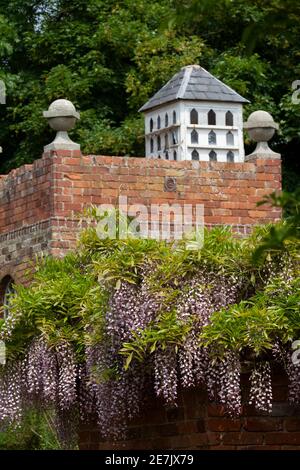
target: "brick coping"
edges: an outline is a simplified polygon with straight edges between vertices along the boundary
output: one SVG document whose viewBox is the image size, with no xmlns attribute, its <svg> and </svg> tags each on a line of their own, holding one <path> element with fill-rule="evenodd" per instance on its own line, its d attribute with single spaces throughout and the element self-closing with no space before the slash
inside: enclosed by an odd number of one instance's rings
<svg viewBox="0 0 300 470">
<path fill-rule="evenodd" d="M 10 240 L 14 240 L 23 236 L 30 233 L 34 233 L 41 232 L 45 230 L 50 228 L 61 227 L 61 223 L 66 224 L 72 224 L 80 226 L 80 220 L 76 218 L 70 218 L 62 217 L 56 216 L 58 217 L 51 217 L 33 224 L 27 225 L 0 235 L 0 243 Z M 206 228 L 223 227 L 227 227 L 231 228 L 234 232 L 243 235 L 247 235 L 253 230 L 256 225 L 250 224 L 217 224 L 209 223 L 204 225 Z"/>
</svg>

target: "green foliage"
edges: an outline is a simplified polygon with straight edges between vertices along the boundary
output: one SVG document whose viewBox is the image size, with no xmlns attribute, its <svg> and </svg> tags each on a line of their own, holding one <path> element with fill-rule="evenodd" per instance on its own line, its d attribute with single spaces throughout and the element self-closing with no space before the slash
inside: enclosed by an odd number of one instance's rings
<svg viewBox="0 0 300 470">
<path fill-rule="evenodd" d="M 109 340 L 105 327 L 105 320 L 111 298 L 124 282 L 139 285 L 144 277 L 143 270 L 147 268 L 147 287 L 160 302 L 154 319 L 143 329 L 138 329 L 121 345 L 120 353 L 124 358 L 125 369 L 129 369 L 133 360 L 142 361 L 158 349 L 179 348 L 198 318 L 191 316 L 188 321 L 178 317 L 177 309 L 181 299 L 189 289 L 190 282 L 200 273 L 206 273 L 206 284 L 202 287 L 206 293 L 211 289 L 210 282 L 221 277 L 228 283 L 239 283 L 240 303 L 214 313 L 198 342 L 209 347 L 212 355 L 222 357 L 227 351 L 249 352 L 257 356 L 269 351 L 277 338 L 285 344 L 300 335 L 300 288 L 298 240 L 291 238 L 283 251 L 271 251 L 257 262 L 253 262 L 253 251 L 265 240 L 271 226 L 257 228 L 248 238 L 242 239 L 232 236 L 230 229 L 223 227 L 205 231 L 203 248 L 196 250 L 189 250 L 185 240 L 169 243 L 146 239 L 120 238 L 110 239 L 101 237 L 94 223 L 102 220 L 92 207 L 88 212 L 91 224 L 82 233 L 76 253 L 71 253 L 63 259 L 46 258 L 39 261 L 34 279 L 30 287 L 16 286 L 16 293 L 11 300 L 11 312 L 8 319 L 0 328 L 1 338 L 7 340 L 9 358 L 22 355 L 30 341 L 35 337 L 42 336 L 52 348 L 65 340 L 74 347 L 78 363 L 84 359 L 84 347 Z M 278 201 L 291 211 L 297 203 L 286 196 L 280 196 Z M 117 372 L 113 368 L 101 372 L 101 380 Z M 282 225 L 278 224 L 270 229 L 281 230 Z"/>
<path fill-rule="evenodd" d="M 142 268 L 146 264 L 154 266 L 149 276 L 150 288 L 165 298 L 167 304 L 174 301 L 174 297 L 181 295 L 180 286 L 183 280 L 195 275 L 203 266 L 211 272 L 222 273 L 228 276 L 236 275 L 244 277 L 244 295 L 260 282 L 260 266 L 253 266 L 251 260 L 253 248 L 264 235 L 267 229 L 261 229 L 245 240 L 233 238 L 228 228 L 218 228 L 205 232 L 204 245 L 201 250 L 188 250 L 184 242 L 173 245 L 153 240 L 137 239 L 101 239 L 97 236 L 96 229 L 90 227 L 82 233 L 78 254 L 68 254 L 63 260 L 49 258 L 40 260 L 33 282 L 30 287 L 16 286 L 16 296 L 12 298 L 11 305 L 12 314 L 16 319 L 14 338 L 9 344 L 9 349 L 13 352 L 22 351 L 33 337 L 41 334 L 53 345 L 67 339 L 74 345 L 79 358 L 82 352 L 85 331 L 88 326 L 98 322 L 100 333 L 103 323 L 109 297 L 111 290 L 119 286 L 120 282 L 139 283 Z M 171 316 L 164 317 L 163 311 L 160 323 L 155 324 L 155 331 L 159 332 L 165 321 L 176 320 L 173 312 Z M 144 332 L 143 341 L 149 342 L 148 332 Z"/>
<path fill-rule="evenodd" d="M 84 328 L 88 327 L 96 316 L 99 326 L 99 330 L 104 315 L 107 302 L 107 293 L 96 281 L 96 276 L 83 266 L 78 256 L 70 254 L 62 260 L 50 258 L 40 260 L 35 277 L 30 288 L 20 285 L 16 286 L 16 294 L 11 300 L 11 307 L 10 320 L 14 322 L 14 335 L 7 343 L 9 355 L 16 355 L 24 352 L 26 347 L 35 336 L 43 335 L 49 344 L 54 346 L 66 340 L 72 343 L 80 361 L 84 347 Z M 2 333 L 5 337 L 5 323 L 2 328 Z"/>
<path fill-rule="evenodd" d="M 126 356 L 125 371 L 129 368 L 132 360 L 135 359 L 140 361 L 144 361 L 147 354 L 152 354 L 157 349 L 165 350 L 168 347 L 173 347 L 176 351 L 183 342 L 186 335 L 190 329 L 191 325 L 177 319 L 176 311 L 172 310 L 171 312 L 164 313 L 160 316 L 158 321 L 151 323 L 148 327 L 141 331 L 133 332 L 132 337 L 132 341 L 124 343 L 120 351 L 120 354 Z"/>
<path fill-rule="evenodd" d="M 243 96 L 247 97 L 253 104 L 247 107 L 247 112 L 249 113 L 262 107 L 273 114 L 276 113 L 276 105 L 270 97 L 273 85 L 269 83 L 270 69 L 270 65 L 266 62 L 262 61 L 258 54 L 254 54 L 249 57 L 245 57 L 239 54 L 238 50 L 234 49 L 231 51 L 227 51 L 219 56 L 213 71 L 213 74 L 225 81 L 227 85 L 234 89 Z M 266 87 L 269 92 L 266 99 Z M 253 88 L 253 82 L 257 84 Z"/>
<path fill-rule="evenodd" d="M 213 314 L 210 325 L 206 327 L 201 339 L 207 346 L 213 346 L 214 353 L 223 355 L 226 351 L 234 349 L 240 352 L 246 349 L 250 349 L 257 355 L 261 354 L 272 347 L 275 340 L 279 338 L 284 343 L 291 341 L 299 336 L 300 332 L 300 276 L 299 265 L 300 231 L 300 193 L 298 188 L 293 194 L 284 192 L 280 194 L 273 193 L 262 200 L 259 205 L 268 204 L 282 209 L 286 217 L 284 221 L 266 228 L 258 246 L 254 247 L 252 258 L 255 263 L 270 260 L 271 256 L 281 260 L 293 260 L 286 273 L 286 267 L 283 263 L 279 274 L 271 279 L 267 285 L 252 298 L 230 308 Z"/>
<path fill-rule="evenodd" d="M 95 226 L 83 230 L 77 252 L 68 254 L 64 259 L 43 258 L 39 260 L 33 281 L 29 288 L 21 285 L 16 286 L 16 295 L 11 298 L 10 319 L 14 326 L 14 334 L 10 337 L 10 326 L 2 325 L 1 334 L 4 339 L 8 338 L 8 353 L 12 356 L 22 354 L 33 338 L 42 335 L 50 345 L 54 346 L 65 340 L 73 345 L 79 361 L 82 356 L 85 342 L 102 341 L 103 326 L 109 299 L 113 290 L 119 288 L 121 282 L 140 284 L 142 268 L 146 265 L 154 267 L 148 277 L 151 289 L 165 298 L 164 305 L 172 304 L 174 297 L 179 296 L 182 280 L 191 277 L 204 265 L 211 271 L 222 272 L 227 275 L 240 274 L 248 265 L 244 285 L 245 292 L 250 289 L 253 282 L 251 263 L 251 237 L 247 248 L 247 242 L 232 238 L 229 228 L 218 228 L 206 232 L 203 250 L 188 250 L 184 241 L 180 242 L 175 245 L 148 239 L 117 239 L 99 238 Z M 93 325 L 94 336 L 90 337 L 88 332 Z M 89 216 L 95 215 L 92 208 Z"/>
<path fill-rule="evenodd" d="M 0 15 L 0 57 L 6 57 L 12 54 L 13 52 L 13 45 L 17 40 L 14 27 L 7 20 L 3 15 Z"/>
<path fill-rule="evenodd" d="M 148 32 L 137 45 L 134 52 L 134 62 L 135 66 L 129 72 L 126 78 L 126 90 L 130 95 L 129 105 L 133 110 L 137 110 L 141 106 L 176 73 L 177 73 L 182 66 L 192 63 L 198 63 L 203 53 L 204 43 L 198 38 L 194 36 L 186 38 L 184 37 L 176 37 L 174 32 L 166 30 L 165 32 L 154 36 L 152 32 Z"/>
<path fill-rule="evenodd" d="M 287 251 L 291 249 L 291 243 L 296 256 L 299 256 L 300 240 L 300 191 L 298 187 L 294 193 L 290 193 L 284 192 L 280 194 L 273 193 L 262 200 L 258 205 L 268 204 L 281 208 L 286 219 L 282 222 L 270 227 L 269 231 L 265 235 L 262 240 L 260 245 L 256 249 L 253 254 L 253 260 L 258 261 L 262 256 L 266 256 L 269 252 Z"/>
<path fill-rule="evenodd" d="M 200 341 L 207 346 L 211 346 L 212 354 L 222 356 L 225 352 L 234 350 L 240 352 L 244 350 L 253 351 L 257 356 L 271 349 L 276 339 L 280 339 L 284 344 L 300 336 L 300 287 L 299 266 L 291 279 L 287 279 L 280 275 L 271 280 L 262 291 L 250 299 L 228 309 L 217 312 L 212 315 L 210 324 L 205 329 Z"/>
<path fill-rule="evenodd" d="M 32 410 L 28 410 L 22 421 L 21 425 L 17 427 L 15 426 L 11 426 L 4 430 L 0 431 L 0 450 L 60 450 L 60 444 L 56 436 L 55 426 L 53 420 L 53 414 L 49 411 L 45 411 L 42 413 Z"/>
</svg>

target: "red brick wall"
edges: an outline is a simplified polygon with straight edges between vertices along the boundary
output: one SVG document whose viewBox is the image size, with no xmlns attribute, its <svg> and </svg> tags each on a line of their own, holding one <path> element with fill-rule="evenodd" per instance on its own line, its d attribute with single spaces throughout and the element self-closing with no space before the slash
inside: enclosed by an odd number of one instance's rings
<svg viewBox="0 0 300 470">
<path fill-rule="evenodd" d="M 94 450 L 164 450 L 168 449 L 185 450 L 300 450 L 300 407 L 292 406 L 287 403 L 287 387 L 286 380 L 283 374 L 277 372 L 273 377 L 273 386 L 274 404 L 271 416 L 265 416 L 256 412 L 252 406 L 244 405 L 242 418 L 236 419 L 231 419 L 226 416 L 222 407 L 213 403 L 209 403 L 205 392 L 200 389 L 186 391 L 180 395 L 178 402 L 178 408 L 166 410 L 158 399 L 150 398 L 139 418 L 129 424 L 127 439 L 117 442 L 103 442 L 95 425 L 83 428 L 80 434 L 80 448 Z M 246 377 L 244 377 L 244 395 L 248 394 Z"/>
<path fill-rule="evenodd" d="M 60 151 L 45 155 L 31 165 L 26 165 L 0 178 L 0 281 L 9 274 L 16 282 L 24 282 L 24 273 L 35 256 L 43 252 L 57 256 L 62 255 L 74 246 L 79 228 L 77 215 L 86 207 L 103 203 L 116 204 L 119 195 L 128 196 L 128 204 L 142 203 L 148 206 L 152 203 L 204 204 L 205 225 L 228 224 L 246 234 L 252 225 L 276 220 L 281 215 L 278 210 L 262 206 L 257 208 L 256 203 L 265 195 L 281 188 L 281 160 L 261 160 L 245 163 L 191 162 L 174 162 L 136 158 L 93 156 L 82 156 L 79 151 Z M 166 448 L 238 448 L 267 446 L 274 448 L 300 445 L 300 431 L 298 421 L 293 419 L 294 413 L 281 397 L 273 418 L 254 417 L 251 411 L 240 420 L 232 421 L 224 417 L 218 407 L 205 404 L 205 397 L 201 391 L 182 394 L 178 410 L 165 411 L 155 400 L 151 404 L 151 409 L 130 427 L 131 436 L 128 441 L 116 445 L 121 448 L 143 448 L 147 449 Z M 90 428 L 87 432 L 83 432 L 81 442 L 83 448 L 99 448 L 99 437 Z M 177 191 L 171 192 L 165 190 L 165 177 L 176 178 Z M 100 448 L 111 448 L 112 443 L 101 443 Z"/>
<path fill-rule="evenodd" d="M 23 282 L 25 272 L 30 267 L 30 263 L 38 253 L 49 251 L 49 245 L 51 238 L 50 216 L 53 211 L 53 192 L 52 188 L 53 182 L 52 174 L 53 168 L 53 161 L 48 155 L 30 165 L 25 165 L 0 178 L 0 280 L 9 275 L 17 282 Z"/>
<path fill-rule="evenodd" d="M 17 229 L 49 218 L 53 210 L 53 193 L 52 189 L 53 181 L 53 161 L 50 157 L 45 155 L 44 157 L 36 161 L 31 165 L 25 165 L 17 169 L 12 171 L 7 175 L 1 177 L 0 182 L 0 233 L 6 233 Z"/>
<path fill-rule="evenodd" d="M 195 204 L 202 202 L 205 206 L 205 223 L 210 224 L 252 224 L 274 220 L 279 212 L 261 207 L 256 209 L 256 204 L 265 194 L 281 188 L 281 160 L 259 160 L 254 163 L 187 162 L 172 162 L 164 160 L 147 160 L 138 158 L 110 157 L 99 156 L 67 157 L 54 157 L 53 161 L 56 184 L 54 206 L 56 216 L 70 216 L 71 212 L 81 211 L 87 204 L 115 203 L 119 194 L 127 195 L 129 204 L 140 202 L 144 204 L 174 202 Z M 175 177 L 177 181 L 177 192 L 164 191 L 164 180 L 166 176 Z"/>
<path fill-rule="evenodd" d="M 271 209 L 264 206 L 257 208 L 256 203 L 266 194 L 281 188 L 281 160 L 259 160 L 254 163 L 243 163 L 193 162 L 189 161 L 179 162 L 171 162 L 163 160 L 148 160 L 137 158 L 122 158 L 99 156 L 64 156 L 61 151 L 59 156 L 54 157 L 53 162 L 56 185 L 54 196 L 54 215 L 65 223 L 65 217 L 71 218 L 90 204 L 106 203 L 116 205 L 119 195 L 128 196 L 128 204 L 141 203 L 146 205 L 167 203 L 192 204 L 204 204 L 205 224 L 231 224 L 245 232 L 250 225 L 273 221 L 281 215 L 277 209 Z M 164 184 L 166 176 L 176 178 L 177 187 L 175 192 L 165 191 Z M 65 249 L 65 244 L 60 245 L 58 241 L 55 247 Z"/>
<path fill-rule="evenodd" d="M 0 178 L 0 280 L 8 274 L 18 281 L 22 280 L 24 269 L 28 267 L 28 261 L 41 252 L 61 255 L 74 246 L 78 229 L 77 215 L 88 205 L 105 203 L 116 204 L 119 195 L 128 196 L 128 204 L 142 203 L 148 206 L 152 203 L 204 204 L 205 224 L 230 224 L 243 233 L 247 233 L 251 225 L 276 220 L 280 215 L 277 209 L 271 209 L 264 206 L 257 208 L 256 203 L 266 194 L 281 188 L 281 160 L 259 160 L 249 163 L 185 162 L 173 162 L 162 160 L 147 160 L 143 158 L 110 157 L 102 156 L 82 156 L 80 151 L 58 151 L 44 154 L 42 158 L 31 165 L 25 165 Z M 176 178 L 176 192 L 166 191 L 164 185 L 166 176 Z"/>
</svg>

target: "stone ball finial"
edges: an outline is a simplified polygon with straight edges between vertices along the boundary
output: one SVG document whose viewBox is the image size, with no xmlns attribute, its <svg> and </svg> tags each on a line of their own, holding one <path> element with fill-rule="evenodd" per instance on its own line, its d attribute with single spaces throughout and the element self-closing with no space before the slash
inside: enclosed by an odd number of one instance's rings
<svg viewBox="0 0 300 470">
<path fill-rule="evenodd" d="M 51 128 L 57 131 L 57 134 L 55 140 L 44 148 L 45 151 L 62 149 L 65 150 L 80 150 L 80 145 L 74 142 L 70 139 L 68 135 L 68 131 L 72 129 L 76 125 L 76 120 L 80 120 L 80 114 L 77 112 L 73 103 L 68 100 L 64 99 L 55 100 L 49 107 L 48 110 L 43 112 L 43 116 L 47 119 L 49 124 Z"/>
<path fill-rule="evenodd" d="M 270 157 L 271 154 L 273 158 L 281 156 L 270 149 L 268 145 L 268 141 L 272 138 L 276 130 L 280 129 L 279 128 L 278 124 L 274 121 L 272 115 L 265 111 L 259 110 L 250 114 L 247 121 L 244 123 L 244 127 L 248 132 L 250 139 L 256 142 L 257 144 L 255 151 L 250 155 L 247 156 L 246 159 L 253 157 L 262 158 Z"/>
</svg>

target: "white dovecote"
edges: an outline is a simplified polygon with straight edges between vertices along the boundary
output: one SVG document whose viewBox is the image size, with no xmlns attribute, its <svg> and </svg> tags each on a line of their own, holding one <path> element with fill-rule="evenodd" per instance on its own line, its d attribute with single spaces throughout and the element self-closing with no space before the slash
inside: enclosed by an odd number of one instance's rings
<svg viewBox="0 0 300 470">
<path fill-rule="evenodd" d="M 238 162 L 244 162 L 243 124 L 243 104 L 248 101 L 197 64 L 184 67 L 145 104 L 140 110 L 145 116 L 145 153 L 147 158 L 157 158 L 173 160 L 198 160 L 205 161 Z"/>
</svg>

